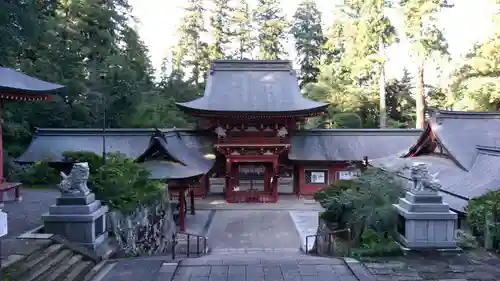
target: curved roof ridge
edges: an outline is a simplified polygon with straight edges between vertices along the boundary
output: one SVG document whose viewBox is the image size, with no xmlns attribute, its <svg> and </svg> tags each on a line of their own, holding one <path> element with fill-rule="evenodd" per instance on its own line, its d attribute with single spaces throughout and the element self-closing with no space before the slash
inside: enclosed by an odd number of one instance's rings
<svg viewBox="0 0 500 281">
<path fill-rule="evenodd" d="M 175 104 L 182 110 L 189 113 L 205 115 L 252 113 L 256 115 L 275 115 L 282 114 L 307 116 L 324 112 L 329 105 L 311 100 L 303 96 L 299 88 L 297 75 L 293 68 L 291 61 L 218 60 L 212 63 L 203 96 L 191 101 Z"/>
<path fill-rule="evenodd" d="M 495 147 L 500 139 L 500 112 L 473 112 L 457 111 L 435 110 L 429 121 L 429 123 L 436 138 L 449 153 L 463 168 L 469 171 L 472 169 L 478 155 L 478 146 L 489 147 Z"/>
<path fill-rule="evenodd" d="M 300 130 L 292 131 L 291 135 L 301 136 L 314 135 L 357 135 L 361 134 L 366 135 L 419 135 L 424 131 L 420 129 L 402 129 L 392 128 L 386 129 L 388 128 L 380 129 L 364 129 L 358 128 L 360 129 L 320 129 Z"/>
<path fill-rule="evenodd" d="M 500 118 L 500 112 L 489 112 L 467 111 L 454 111 L 450 110 L 434 109 L 432 113 L 431 112 L 431 116 L 438 119 L 443 118 L 455 118 L 476 119 L 481 118 L 479 119 L 490 118 Z"/>
<path fill-rule="evenodd" d="M 105 135 L 121 134 L 119 135 L 128 134 L 139 134 L 137 135 L 153 134 L 156 130 L 152 128 L 105 128 L 107 129 L 99 128 L 40 128 L 36 127 L 35 130 L 35 135 L 59 135 L 57 136 L 64 135 L 102 135 L 107 134 Z"/>
<path fill-rule="evenodd" d="M 480 145 L 476 145 L 477 150 L 478 148 L 479 153 L 500 156 L 500 147 L 496 146 L 490 146 Z"/>
</svg>

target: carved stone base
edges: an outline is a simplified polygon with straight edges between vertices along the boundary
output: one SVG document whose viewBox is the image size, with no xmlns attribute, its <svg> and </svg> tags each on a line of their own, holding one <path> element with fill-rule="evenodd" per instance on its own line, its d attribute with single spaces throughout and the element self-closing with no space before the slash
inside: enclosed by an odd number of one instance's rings
<svg viewBox="0 0 500 281">
<path fill-rule="evenodd" d="M 399 214 L 398 231 L 399 242 L 405 247 L 411 249 L 436 249 L 457 248 L 455 237 L 457 214 L 449 209 L 449 206 L 442 201 L 442 197 L 436 192 L 430 191 L 423 191 L 421 192 L 407 192 L 405 197 L 400 199 L 398 203 L 393 205 Z"/>
<path fill-rule="evenodd" d="M 44 229 L 46 233 L 57 234 L 67 239 L 68 241 L 77 245 L 84 246 L 94 251 L 99 252 L 100 247 L 107 247 L 108 237 L 106 229 L 106 222 L 108 207 L 101 204 L 100 200 L 95 200 L 95 195 L 91 193 L 85 196 L 71 195 L 66 194 L 57 199 L 57 204 L 50 207 L 49 212 L 43 215 L 42 219 L 44 223 Z"/>
</svg>

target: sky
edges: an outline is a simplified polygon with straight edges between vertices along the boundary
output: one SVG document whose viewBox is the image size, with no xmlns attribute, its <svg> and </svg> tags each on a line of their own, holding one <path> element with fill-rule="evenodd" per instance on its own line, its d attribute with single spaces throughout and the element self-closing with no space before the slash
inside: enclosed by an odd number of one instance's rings
<svg viewBox="0 0 500 281">
<path fill-rule="evenodd" d="M 186 0 L 128 0 L 133 8 L 133 13 L 139 22 L 137 26 L 141 38 L 149 49 L 154 68 L 159 69 L 163 58 L 168 55 L 169 48 L 176 43 L 176 31 L 183 14 L 183 10 Z M 458 58 L 463 55 L 472 47 L 475 42 L 486 40 L 492 31 L 492 18 L 494 10 L 489 0 L 448 0 L 455 6 L 441 13 L 439 17 L 439 25 L 443 30 L 450 46 L 449 50 L 453 58 Z M 404 41 L 389 48 L 386 52 L 388 57 L 387 72 L 388 77 L 401 77 L 402 69 L 406 67 L 412 70 L 413 66 L 408 55 L 408 43 Z M 333 20 L 335 6 L 339 3 L 339 0 L 316 0 L 319 9 L 322 13 L 324 23 L 327 28 Z M 281 0 L 283 10 L 290 20 L 300 0 Z M 402 27 L 402 18 L 397 10 L 391 10 L 388 14 L 396 28 Z M 293 42 L 288 42 L 285 47 L 289 55 L 289 59 L 294 60 Z M 256 0 L 249 0 L 251 6 Z M 426 74 L 434 77 L 432 72 Z"/>
</svg>

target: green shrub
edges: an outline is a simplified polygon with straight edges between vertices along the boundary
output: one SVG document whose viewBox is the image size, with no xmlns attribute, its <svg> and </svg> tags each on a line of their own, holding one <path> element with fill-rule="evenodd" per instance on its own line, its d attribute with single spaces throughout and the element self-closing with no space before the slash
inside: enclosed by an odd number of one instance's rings
<svg viewBox="0 0 500 281">
<path fill-rule="evenodd" d="M 89 183 L 89 187 L 95 193 L 97 198 L 105 203 L 112 209 L 120 211 L 123 215 L 131 212 L 141 205 L 147 205 L 156 201 L 163 196 L 163 184 L 158 181 L 152 181 L 148 179 L 150 173 L 139 164 L 121 154 L 112 154 L 110 153 L 106 160 L 106 164 L 99 167 L 95 173 L 90 176 Z"/>
<path fill-rule="evenodd" d="M 50 167 L 49 163 L 45 161 L 36 162 L 31 165 L 22 165 L 12 166 L 15 168 L 10 171 L 9 177 L 12 180 L 18 181 L 28 185 L 54 185 L 60 183 L 60 174 L 58 170 Z"/>
<path fill-rule="evenodd" d="M 404 195 L 404 191 L 403 187 L 394 174 L 378 169 L 366 169 L 357 179 L 346 181 L 339 181 L 331 185 L 325 189 L 315 194 L 315 198 L 325 209 L 321 216 L 327 223 L 336 225 L 339 228 L 349 228 L 352 232 L 352 247 L 358 251 L 357 255 L 383 255 L 400 253 L 398 245 L 393 239 L 397 221 L 397 213 L 392 204 L 396 203 L 399 198 Z"/>
<path fill-rule="evenodd" d="M 109 153 L 107 157 L 105 166 L 101 156 L 91 152 L 80 151 L 78 152 L 66 152 L 63 154 L 68 162 L 88 162 L 90 169 L 90 176 L 88 182 L 88 187 L 95 193 L 97 198 L 107 205 L 113 210 L 117 210 L 124 214 L 130 213 L 141 205 L 147 205 L 156 201 L 163 196 L 164 183 L 149 180 L 149 172 L 139 164 L 119 153 Z M 60 174 L 58 170 L 51 168 L 47 162 L 39 162 L 29 166 L 19 166 L 18 171 L 15 175 L 21 182 L 33 185 L 58 184 L 60 181 Z"/>
<path fill-rule="evenodd" d="M 324 189 L 315 193 L 314 198 L 316 201 L 320 203 L 322 207 L 326 209 L 326 211 L 320 214 L 321 218 L 330 225 L 334 224 L 343 229 L 346 226 L 342 220 L 343 215 L 348 211 L 347 206 L 341 202 L 342 198 L 341 196 L 344 191 L 351 189 L 358 189 L 359 185 L 355 182 L 351 180 L 342 180 L 334 183 L 330 185 Z"/>
<path fill-rule="evenodd" d="M 494 220 L 493 225 L 491 225 L 493 232 L 494 238 L 496 241 L 500 241 L 500 191 L 490 191 L 482 196 L 469 200 L 466 209 L 467 216 L 467 220 L 476 235 L 484 239 L 484 235 L 486 228 L 486 217 L 490 214 Z"/>
<path fill-rule="evenodd" d="M 89 165 L 91 174 L 96 172 L 104 163 L 102 156 L 92 152 L 83 151 L 79 151 L 75 152 L 68 151 L 63 153 L 63 155 L 68 162 L 87 162 Z"/>
</svg>

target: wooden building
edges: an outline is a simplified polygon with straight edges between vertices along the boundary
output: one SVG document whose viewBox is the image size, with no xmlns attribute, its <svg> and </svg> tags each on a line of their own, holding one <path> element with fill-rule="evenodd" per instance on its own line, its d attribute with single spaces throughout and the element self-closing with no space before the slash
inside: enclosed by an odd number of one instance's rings
<svg viewBox="0 0 500 281">
<path fill-rule="evenodd" d="M 301 129 L 308 118 L 321 115 L 328 106 L 303 97 L 298 86 L 298 79 L 290 61 L 263 61 L 243 60 L 239 61 L 216 61 L 212 63 L 204 95 L 194 101 L 177 104 L 181 110 L 199 119 L 199 128 L 195 130 L 164 129 L 159 131 L 152 129 L 108 129 L 104 132 L 98 129 L 38 129 L 28 149 L 17 161 L 21 163 L 29 163 L 48 159 L 53 162 L 64 161 L 62 154 L 66 151 L 90 151 L 101 154 L 105 143 L 107 152 L 118 151 L 143 163 L 151 172 L 152 177 L 171 179 L 179 185 L 193 187 L 195 196 L 203 197 L 209 194 L 223 194 L 228 202 L 276 202 L 281 194 L 295 194 L 299 196 L 311 196 L 320 189 L 337 180 L 353 177 L 357 172 L 354 167 L 366 157 L 370 159 L 386 157 L 405 150 L 418 140 L 422 131 L 402 129 L 353 129 L 309 130 Z"/>
<path fill-rule="evenodd" d="M 370 161 L 371 165 L 394 171 L 400 171 L 402 167 L 409 166 L 415 163 L 423 163 L 427 166 L 429 173 L 435 177 L 441 185 L 440 194 L 451 209 L 463 216 L 466 212 L 466 207 L 470 199 L 481 196 L 491 190 L 500 190 L 500 112 L 463 112 L 439 110 L 434 110 L 431 114 L 426 127 L 420 138 L 403 153 Z M 406 176 L 409 179 L 409 170 Z"/>
</svg>

